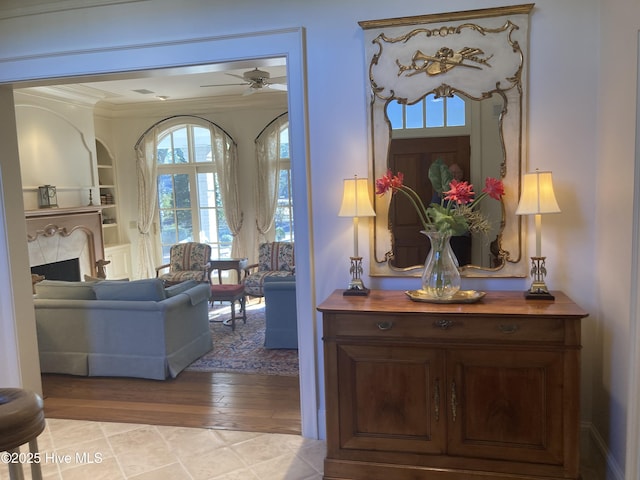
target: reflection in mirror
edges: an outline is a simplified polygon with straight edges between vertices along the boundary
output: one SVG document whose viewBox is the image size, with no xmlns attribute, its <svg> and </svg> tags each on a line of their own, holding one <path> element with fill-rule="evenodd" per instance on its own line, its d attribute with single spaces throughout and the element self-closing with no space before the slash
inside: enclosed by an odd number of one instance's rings
<svg viewBox="0 0 640 480">
<path fill-rule="evenodd" d="M 387 104 L 386 115 L 391 128 L 391 140 L 388 158 L 389 167 L 393 172 L 402 171 L 405 175 L 405 183 L 416 191 L 426 203 L 440 201 L 439 197 L 434 194 L 427 173 L 432 163 L 440 158 L 448 167 L 457 181 L 466 181 L 481 188 L 485 177 L 502 178 L 502 168 L 504 164 L 503 144 L 499 134 L 500 116 L 503 110 L 503 99 L 496 95 L 480 101 L 475 101 L 462 95 L 436 98 L 434 94 L 429 94 L 413 105 L 402 105 L 396 99 Z M 389 222 L 392 237 L 393 255 L 388 262 L 395 268 L 405 268 L 424 263 L 430 245 L 420 233 L 421 225 L 416 212 L 405 197 L 397 196 L 390 205 Z M 481 202 L 479 209 L 489 221 L 491 228 L 489 232 L 452 237 L 451 244 L 460 266 L 475 265 L 485 268 L 498 268 L 504 260 L 491 250 L 491 244 L 496 245 L 501 230 L 503 210 L 501 204 L 494 202 Z"/>
<path fill-rule="evenodd" d="M 429 203 L 433 197 L 427 173 L 432 162 L 441 158 L 452 172 L 481 190 L 486 177 L 502 178 L 505 190 L 502 202 L 482 202 L 482 212 L 491 219 L 492 228 L 489 233 L 456 238 L 451 242 L 465 276 L 526 276 L 528 267 L 523 252 L 522 223 L 515 213 L 519 196 L 523 154 L 526 143 L 525 109 L 526 105 L 525 72 L 527 54 L 529 16 L 533 4 L 470 11 L 360 22 L 365 32 L 366 58 L 371 89 L 370 116 L 372 151 L 371 177 L 379 178 L 389 170 L 403 172 L 405 183 L 417 190 L 424 202 Z M 403 203 L 403 199 L 375 196 L 376 217 L 372 222 L 370 274 L 374 276 L 419 276 L 429 247 L 423 235 L 414 209 Z"/>
</svg>

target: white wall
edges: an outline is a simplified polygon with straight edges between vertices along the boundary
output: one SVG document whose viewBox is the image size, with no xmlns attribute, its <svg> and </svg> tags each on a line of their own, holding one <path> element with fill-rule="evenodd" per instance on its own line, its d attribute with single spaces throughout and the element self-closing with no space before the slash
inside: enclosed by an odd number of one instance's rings
<svg viewBox="0 0 640 480">
<path fill-rule="evenodd" d="M 89 204 L 89 192 L 91 188 L 96 204 L 99 197 L 98 189 L 93 187 L 98 184 L 95 156 L 95 137 L 93 125 L 93 108 L 89 105 L 82 105 L 32 95 L 28 93 L 15 93 L 16 122 L 19 134 L 19 148 L 24 204 L 26 210 L 38 209 L 38 186 L 49 184 L 57 187 L 57 203 L 59 207 L 75 207 Z"/>
<path fill-rule="evenodd" d="M 634 150 L 636 38 L 640 16 L 634 0 L 613 0 L 602 13 L 598 0 L 542 0 L 536 3 L 531 22 L 529 95 L 529 141 L 527 167 L 553 170 L 557 197 L 563 213 L 543 219 L 543 252 L 548 256 L 549 286 L 564 291 L 591 314 L 583 326 L 582 419 L 595 424 L 596 432 L 611 450 L 609 460 L 614 470 L 624 466 L 629 330 L 632 176 Z M 43 77 L 92 71 L 126 70 L 149 64 L 149 60 L 125 48 L 112 55 L 99 50 L 104 47 L 186 39 L 301 26 L 305 29 L 310 175 L 312 221 L 309 232 L 313 243 L 314 285 L 311 302 L 320 301 L 336 288 L 344 288 L 348 278 L 348 262 L 345 253 L 351 242 L 350 220 L 337 218 L 342 178 L 368 175 L 366 72 L 361 31 L 356 21 L 507 5 L 506 1 L 451 0 L 445 7 L 441 2 L 404 0 L 327 1 L 317 3 L 282 0 L 275 7 L 256 0 L 215 2 L 192 0 L 177 4 L 168 0 L 150 1 L 125 5 L 68 11 L 55 15 L 37 15 L 0 20 L 0 60 L 11 60 L 0 73 L 0 82 L 18 78 Z M 41 62 L 38 70 L 25 72 L 15 67 L 23 57 L 51 52 L 74 52 L 85 47 L 88 54 L 63 55 L 52 63 Z M 526 279 L 473 280 L 465 280 L 463 288 L 500 289 L 524 289 L 529 285 Z M 368 286 L 391 289 L 415 288 L 415 279 L 369 278 Z M 361 251 L 366 252 L 366 235 L 361 235 Z M 321 387 L 318 401 L 323 406 Z"/>
<path fill-rule="evenodd" d="M 639 190 L 640 186 L 633 183 L 634 170 L 639 167 L 634 162 L 638 128 L 636 124 L 638 53 L 638 32 L 640 28 L 640 3 L 632 0 L 615 0 L 602 6 L 600 27 L 602 39 L 600 47 L 601 61 L 598 70 L 600 93 L 594 115 L 597 120 L 598 137 L 595 193 L 598 201 L 592 215 L 596 219 L 594 259 L 599 277 L 596 295 L 600 323 L 597 327 L 601 360 L 594 370 L 594 408 L 598 413 L 593 419 L 598 431 L 607 442 L 618 463 L 624 466 L 625 431 L 627 427 L 628 383 L 631 374 L 638 378 L 638 370 L 627 364 L 631 342 L 636 340 L 630 336 L 632 322 L 637 322 L 638 318 L 630 318 L 630 306 L 638 297 L 638 285 L 630 282 L 632 271 L 638 265 L 632 265 L 632 215 L 634 192 Z M 624 51 L 628 62 L 620 68 L 613 52 Z M 637 462 L 637 450 L 627 462 Z M 631 401 L 638 402 L 637 396 Z"/>
<path fill-rule="evenodd" d="M 3 153 L 0 157 L 0 286 L 0 366 L 0 386 L 26 388 L 41 394 L 40 369 L 38 355 L 32 294 L 26 237 L 26 226 L 22 199 L 21 178 L 18 156 L 17 133 L 15 123 L 13 91 L 6 87 L 0 87 L 0 123 L 3 127 L 0 131 L 0 142 L 3 146 Z"/>
</svg>

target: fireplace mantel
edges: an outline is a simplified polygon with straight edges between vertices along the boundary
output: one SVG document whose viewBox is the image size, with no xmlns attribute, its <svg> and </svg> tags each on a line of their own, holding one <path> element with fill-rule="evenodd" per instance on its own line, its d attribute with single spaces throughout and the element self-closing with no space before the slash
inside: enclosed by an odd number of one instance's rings
<svg viewBox="0 0 640 480">
<path fill-rule="evenodd" d="M 41 209 L 25 211 L 30 266 L 35 266 L 71 258 L 80 258 L 81 273 L 92 276 L 97 276 L 96 261 L 104 259 L 104 244 L 102 230 L 102 208 L 98 206 L 86 206 L 82 207 Z"/>
<path fill-rule="evenodd" d="M 35 210 L 29 210 L 25 211 L 25 218 L 44 217 L 50 217 L 70 215 L 81 213 L 99 213 L 101 216 L 102 207 L 98 205 L 94 206 L 69 207 L 61 208 L 43 208 Z"/>
</svg>

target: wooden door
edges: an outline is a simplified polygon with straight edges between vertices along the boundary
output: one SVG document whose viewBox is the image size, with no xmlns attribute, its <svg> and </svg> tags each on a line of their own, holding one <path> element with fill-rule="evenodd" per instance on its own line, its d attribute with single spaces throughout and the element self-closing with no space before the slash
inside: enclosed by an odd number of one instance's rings
<svg viewBox="0 0 640 480">
<path fill-rule="evenodd" d="M 450 137 L 403 139 L 392 139 L 388 162 L 393 173 L 400 172 L 404 173 L 404 183 L 415 190 L 427 206 L 434 198 L 434 193 L 428 175 L 429 168 L 435 160 L 441 159 L 449 166 L 456 164 L 462 169 L 462 180 L 470 181 L 470 143 L 469 136 L 456 136 Z M 389 218 L 392 229 L 393 247 L 395 254 L 393 265 L 400 268 L 423 264 L 430 247 L 429 240 L 419 232 L 424 229 L 413 206 L 405 196 L 396 194 L 389 211 Z M 470 237 L 453 237 L 451 244 L 461 266 L 471 263 L 471 246 Z"/>
<path fill-rule="evenodd" d="M 453 350 L 447 354 L 449 424 L 448 454 L 471 457 L 517 461 L 542 464 L 562 465 L 564 460 L 563 453 L 563 377 L 564 373 L 563 353 L 554 351 L 498 350 L 494 349 Z"/>
<path fill-rule="evenodd" d="M 446 429 L 443 351 L 415 347 L 397 346 L 374 346 L 337 344 L 337 367 L 340 422 L 340 449 L 349 450 L 426 454 L 440 454 L 445 452 L 446 442 Z"/>
</svg>

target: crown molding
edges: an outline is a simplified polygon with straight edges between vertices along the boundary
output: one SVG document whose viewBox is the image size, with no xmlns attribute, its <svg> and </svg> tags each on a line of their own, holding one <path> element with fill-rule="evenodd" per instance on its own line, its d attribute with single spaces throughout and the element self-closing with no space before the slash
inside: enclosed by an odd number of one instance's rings
<svg viewBox="0 0 640 480">
<path fill-rule="evenodd" d="M 87 106 L 93 106 L 100 101 L 106 98 L 104 94 L 97 90 L 81 85 L 58 85 L 56 86 L 46 86 L 25 88 L 16 90 L 16 93 L 29 96 L 59 101 L 76 105 Z"/>
<path fill-rule="evenodd" d="M 232 96 L 213 96 L 203 97 L 186 100 L 170 100 L 154 102 L 131 103 L 122 105 L 103 103 L 97 103 L 93 111 L 97 115 L 109 118 L 136 117 L 143 115 L 152 115 L 173 114 L 178 106 L 183 111 L 188 111 L 193 114 L 202 114 L 235 110 L 251 110 L 269 108 L 288 108 L 287 94 L 279 93 L 256 93 L 249 97 L 240 95 Z"/>
<path fill-rule="evenodd" d="M 88 8 L 104 6 L 147 2 L 149 0 L 60 0 L 56 1 L 36 0 L 18 0 L 8 1 L 0 2 L 0 19 L 5 19 L 58 12 Z"/>
</svg>

